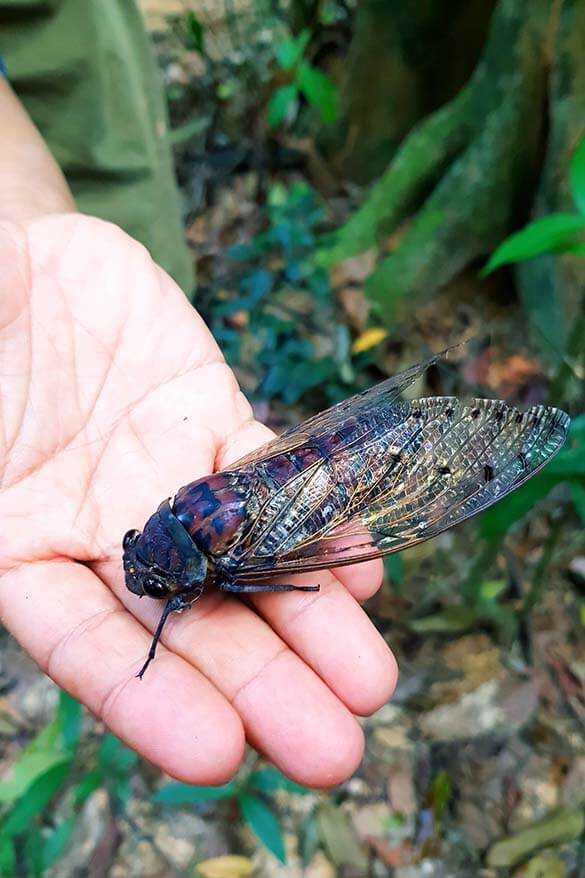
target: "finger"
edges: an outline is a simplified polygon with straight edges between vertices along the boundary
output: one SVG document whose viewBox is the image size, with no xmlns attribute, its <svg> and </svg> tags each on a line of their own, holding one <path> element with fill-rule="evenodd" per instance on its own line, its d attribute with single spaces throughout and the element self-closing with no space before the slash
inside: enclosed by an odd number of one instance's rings
<svg viewBox="0 0 585 878">
<path fill-rule="evenodd" d="M 397 678 L 397 664 L 392 652 L 366 614 L 344 586 L 330 572 L 306 574 L 294 578 L 295 584 L 308 585 L 320 583 L 320 591 L 316 593 L 298 593 L 254 594 L 250 596 L 254 606 L 286 643 L 311 666 L 353 713 L 364 715 L 372 713 L 388 701 L 394 690 Z"/>
<path fill-rule="evenodd" d="M 241 601 L 214 592 L 197 602 L 187 611 L 170 619 L 163 633 L 164 644 L 199 669 L 239 711 L 249 741 L 290 777 L 301 783 L 320 789 L 339 783 L 355 771 L 363 752 L 363 734 L 353 715 L 328 687 L 277 635 L 258 615 Z M 100 565 L 100 573 L 121 598 L 152 631 L 156 625 L 162 609 L 155 601 L 141 601 L 126 590 L 122 582 L 118 564 Z"/>
<path fill-rule="evenodd" d="M 185 661 L 162 648 L 147 675 L 142 680 L 135 678 L 150 644 L 150 635 L 125 609 L 90 570 L 72 561 L 35 562 L 6 573 L 0 582 L 0 610 L 4 623 L 42 668 L 60 685 L 81 701 L 131 747 L 169 774 L 186 782 L 201 784 L 220 784 L 232 777 L 239 767 L 244 752 L 244 732 L 236 711 L 205 677 Z"/>
</svg>

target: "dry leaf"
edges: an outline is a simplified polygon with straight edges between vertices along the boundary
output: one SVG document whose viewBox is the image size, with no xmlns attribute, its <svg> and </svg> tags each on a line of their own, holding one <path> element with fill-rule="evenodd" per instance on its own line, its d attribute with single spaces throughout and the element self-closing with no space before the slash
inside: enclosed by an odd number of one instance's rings
<svg viewBox="0 0 585 878">
<path fill-rule="evenodd" d="M 514 388 L 520 386 L 530 379 L 542 374 L 542 369 L 536 361 L 520 355 L 514 355 L 509 358 L 499 361 L 490 362 L 488 366 L 487 382 L 490 387 L 497 389 L 504 386 Z"/>
<path fill-rule="evenodd" d="M 359 334 L 363 331 L 367 323 L 370 309 L 370 304 L 362 289 L 350 286 L 342 289 L 338 292 L 338 297 L 349 327 Z"/>
<path fill-rule="evenodd" d="M 388 795 L 393 811 L 408 816 L 414 815 L 418 811 L 412 766 L 409 761 L 405 759 L 403 765 L 392 765 L 389 776 L 387 785 Z"/>
<path fill-rule="evenodd" d="M 494 867 L 511 867 L 525 859 L 533 852 L 541 848 L 555 846 L 579 838 L 585 828 L 585 816 L 582 809 L 559 808 L 552 811 L 540 820 L 528 826 L 514 835 L 499 841 L 488 850 L 487 857 L 488 865 Z"/>
<path fill-rule="evenodd" d="M 361 353 L 379 344 L 388 334 L 386 330 L 379 327 L 375 327 L 366 330 L 353 342 L 351 350 L 353 354 Z"/>
<path fill-rule="evenodd" d="M 254 866 L 251 860 L 247 857 L 236 855 L 227 855 L 208 859 L 197 864 L 197 872 L 204 878 L 247 878 L 254 872 Z"/>
<path fill-rule="evenodd" d="M 384 838 L 370 836 L 366 839 L 373 849 L 377 857 L 386 865 L 393 869 L 397 869 L 404 866 L 409 862 L 411 853 L 409 844 L 392 845 Z"/>
<path fill-rule="evenodd" d="M 331 283 L 334 288 L 342 287 L 348 284 L 362 284 L 369 276 L 375 267 L 377 256 L 375 249 L 371 249 L 363 253 L 340 262 L 333 265 L 330 271 L 330 279 Z"/>
<path fill-rule="evenodd" d="M 567 872 L 566 867 L 562 859 L 555 852 L 546 852 L 530 860 L 523 874 L 524 878 L 565 878 Z"/>
</svg>

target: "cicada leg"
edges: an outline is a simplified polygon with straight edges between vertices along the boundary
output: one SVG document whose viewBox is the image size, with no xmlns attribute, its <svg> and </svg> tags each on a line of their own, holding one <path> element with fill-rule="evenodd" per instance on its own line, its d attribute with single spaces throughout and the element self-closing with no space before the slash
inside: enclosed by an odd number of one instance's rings
<svg viewBox="0 0 585 878">
<path fill-rule="evenodd" d="M 293 591 L 314 592 L 319 591 L 320 585 L 312 586 L 297 586 L 288 584 L 268 585 L 244 585 L 234 582 L 225 581 L 219 583 L 219 587 L 223 592 L 238 593 L 252 593 L 275 592 L 288 592 Z"/>
</svg>

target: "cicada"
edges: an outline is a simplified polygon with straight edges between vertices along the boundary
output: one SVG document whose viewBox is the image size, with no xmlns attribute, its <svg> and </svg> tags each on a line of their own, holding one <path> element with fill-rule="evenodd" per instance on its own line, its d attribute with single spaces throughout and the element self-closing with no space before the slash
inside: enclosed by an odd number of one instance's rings
<svg viewBox="0 0 585 878">
<path fill-rule="evenodd" d="M 486 509 L 528 480 L 557 453 L 565 441 L 570 421 L 561 409 L 537 405 L 521 411 L 499 400 L 437 397 L 404 401 L 400 394 L 441 356 L 437 355 L 305 421 L 224 470 L 197 480 L 181 488 L 172 500 L 166 498 L 140 531 L 128 530 L 123 541 L 125 581 L 130 592 L 166 601 L 146 662 L 138 675 L 142 676 L 153 657 L 165 622 L 172 612 L 189 607 L 208 587 L 231 593 L 319 590 L 319 586 L 298 586 L 286 581 L 292 574 L 357 563 L 405 549 L 428 539 Z"/>
</svg>

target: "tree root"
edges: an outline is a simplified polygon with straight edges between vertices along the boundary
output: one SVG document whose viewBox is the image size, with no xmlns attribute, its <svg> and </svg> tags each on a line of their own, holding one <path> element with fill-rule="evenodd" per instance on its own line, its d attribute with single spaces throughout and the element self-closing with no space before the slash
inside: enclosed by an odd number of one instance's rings
<svg viewBox="0 0 585 878">
<path fill-rule="evenodd" d="M 363 206 L 336 235 L 334 245 L 320 254 L 328 265 L 380 243 L 405 220 L 410 221 L 393 252 L 379 262 L 366 287 L 368 295 L 377 304 L 384 322 L 394 323 L 398 305 L 411 295 L 428 295 L 448 281 L 469 262 L 491 251 L 519 222 L 527 218 L 542 160 L 548 70 L 547 41 L 555 22 L 553 0 L 499 0 L 482 57 L 470 81 L 457 98 L 417 126 L 402 145 Z"/>
</svg>

